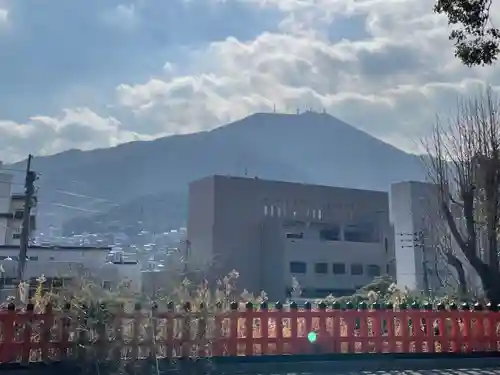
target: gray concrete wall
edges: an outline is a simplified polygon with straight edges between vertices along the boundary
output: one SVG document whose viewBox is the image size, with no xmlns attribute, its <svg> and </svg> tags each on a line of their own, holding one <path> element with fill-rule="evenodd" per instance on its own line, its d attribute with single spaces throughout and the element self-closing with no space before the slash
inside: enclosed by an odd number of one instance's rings
<svg viewBox="0 0 500 375">
<path fill-rule="evenodd" d="M 213 262 L 212 273 L 221 277 L 234 269 L 240 273 L 239 286 L 255 293 L 265 290 L 273 298 L 283 298 L 290 280 L 289 263 L 295 260 L 305 261 L 312 264 L 317 261 L 333 262 L 343 261 L 348 269 L 351 263 L 367 263 L 379 265 L 384 275 L 390 258 L 394 258 L 391 238 L 393 238 L 389 221 L 388 193 L 351 189 L 226 176 L 212 176 L 190 183 L 189 199 L 188 238 L 191 244 L 193 259 L 206 259 L 211 256 Z M 320 242 L 317 230 L 315 240 L 298 240 L 294 242 L 286 240 L 286 221 L 299 221 L 307 225 L 340 225 L 343 234 L 351 224 L 373 223 L 377 238 L 371 243 L 356 243 L 342 240 L 330 243 Z M 308 288 L 333 286 L 341 281 L 330 273 L 322 277 L 307 277 Z M 342 287 L 354 288 L 372 280 L 356 278 L 344 278 Z M 388 249 L 383 245 L 388 239 Z"/>
</svg>

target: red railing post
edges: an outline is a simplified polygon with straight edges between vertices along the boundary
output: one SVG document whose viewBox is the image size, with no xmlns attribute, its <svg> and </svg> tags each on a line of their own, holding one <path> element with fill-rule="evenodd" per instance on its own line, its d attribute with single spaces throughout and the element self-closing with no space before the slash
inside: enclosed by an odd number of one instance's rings
<svg viewBox="0 0 500 375">
<path fill-rule="evenodd" d="M 113 317 L 113 338 L 111 356 L 113 362 L 118 364 L 121 360 L 122 354 L 122 346 L 124 341 L 123 336 L 123 327 L 124 309 L 124 305 L 121 303 L 119 303 L 116 311 Z"/>
<path fill-rule="evenodd" d="M 191 306 L 190 302 L 185 302 L 183 309 L 182 327 L 181 336 L 181 356 L 184 358 L 189 358 L 191 355 L 191 347 L 192 343 L 191 336 L 191 321 L 192 317 Z"/>
<path fill-rule="evenodd" d="M 298 334 L 298 305 L 294 302 L 289 303 L 290 321 L 290 338 L 291 354 L 300 354 L 300 340 Z M 283 354 L 285 353 L 279 352 L 276 354 Z"/>
<path fill-rule="evenodd" d="M 34 307 L 35 307 L 33 303 L 29 303 L 26 307 L 26 311 L 23 316 L 24 324 L 24 328 L 22 346 L 21 363 L 25 365 L 29 364 L 30 360 L 32 345 L 32 330 L 35 316 L 34 311 Z"/>
<path fill-rule="evenodd" d="M 207 332 L 207 310 L 205 305 L 202 301 L 199 306 L 199 312 L 198 323 L 196 331 L 196 343 L 198 350 L 198 356 L 203 358 L 207 356 L 207 347 L 208 343 Z"/>
<path fill-rule="evenodd" d="M 222 302 L 218 301 L 215 306 L 214 328 L 214 332 L 212 348 L 212 356 L 224 356 L 224 349 L 226 345 L 226 332 L 224 332 L 223 321 L 222 306 L 223 308 Z"/>
<path fill-rule="evenodd" d="M 283 306 L 281 302 L 277 302 L 275 305 L 275 309 L 274 310 L 273 315 L 275 318 L 275 326 L 276 348 L 276 352 L 272 354 L 282 354 L 284 353 L 283 346 L 283 310 Z M 267 337 L 269 341 L 269 332 Z"/>
<path fill-rule="evenodd" d="M 368 327 L 368 318 L 369 316 L 367 303 L 363 302 L 358 305 L 359 327 L 359 338 L 361 346 L 360 350 L 362 354 L 363 353 L 367 353 L 369 350 L 368 346 L 369 342 Z"/>
<path fill-rule="evenodd" d="M 166 349 L 166 358 L 173 358 L 174 348 L 174 337 L 175 339 L 174 327 L 175 319 L 176 321 L 175 306 L 171 300 L 167 305 L 166 324 L 166 335 L 165 339 Z"/>
<path fill-rule="evenodd" d="M 238 325 L 240 316 L 239 309 L 239 304 L 236 302 L 232 302 L 230 305 L 230 309 L 231 309 L 229 317 L 230 321 L 230 328 L 228 344 L 228 352 L 230 356 L 238 356 L 238 347 L 239 339 L 238 341 L 239 332 Z"/>
<path fill-rule="evenodd" d="M 71 303 L 68 302 L 64 304 L 62 316 L 60 320 L 61 330 L 61 341 L 59 346 L 60 354 L 60 359 L 64 360 L 68 358 L 70 349 L 69 346 L 69 340 L 72 320 L 71 317 Z M 29 335 L 31 338 L 31 328 L 32 316 L 31 314 L 30 323 L 30 330 Z M 25 331 L 25 341 L 28 334 Z"/>
<path fill-rule="evenodd" d="M 42 349 L 42 361 L 47 362 L 49 361 L 49 351 L 52 347 L 51 338 L 51 329 L 54 322 L 54 318 L 52 306 L 49 302 L 45 308 L 45 310 L 42 317 L 43 321 L 41 328 L 41 336 L 40 340 Z"/>
<path fill-rule="evenodd" d="M 260 314 L 260 327 L 261 349 L 261 354 L 265 355 L 269 354 L 269 318 L 270 318 L 268 309 L 268 305 L 265 301 L 260 304 L 259 316 Z M 277 330 L 275 333 L 276 337 L 277 337 Z M 277 329 L 277 324 L 275 324 L 276 328 Z"/>
<path fill-rule="evenodd" d="M 152 362 L 158 357 L 158 353 L 159 347 L 157 346 L 157 342 L 156 337 L 157 339 L 158 321 L 159 317 L 158 310 L 158 305 L 154 302 L 151 307 L 151 319 L 148 332 L 149 348 L 149 358 Z"/>
<path fill-rule="evenodd" d="M 0 343 L 0 363 L 8 363 L 13 361 L 17 358 L 18 354 L 18 348 L 15 342 L 15 331 L 14 327 L 16 319 L 16 307 L 14 303 L 9 303 L 7 307 L 7 311 L 0 312 L 0 318 L 3 324 L 3 342 Z M 27 345 L 30 346 L 30 343 L 26 344 Z M 23 341 L 22 345 L 25 345 Z"/>
<path fill-rule="evenodd" d="M 323 352 L 327 352 L 331 350 L 330 345 L 332 341 L 328 336 L 329 336 L 327 328 L 327 307 L 326 303 L 322 302 L 318 305 L 319 325 L 319 341 Z"/>
<path fill-rule="evenodd" d="M 254 319 L 254 310 L 252 302 L 246 302 L 246 310 L 244 314 L 245 328 L 245 356 L 252 356 L 254 353 L 253 343 L 254 343 L 253 335 Z"/>
</svg>

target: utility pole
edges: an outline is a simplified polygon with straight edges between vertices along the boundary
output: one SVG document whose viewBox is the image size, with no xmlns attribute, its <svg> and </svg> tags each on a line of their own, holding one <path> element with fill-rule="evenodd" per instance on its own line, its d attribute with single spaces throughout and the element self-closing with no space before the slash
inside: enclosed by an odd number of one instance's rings
<svg viewBox="0 0 500 375">
<path fill-rule="evenodd" d="M 428 274 L 428 261 L 426 255 L 425 235 L 423 230 L 412 233 L 397 233 L 401 236 L 409 236 L 409 235 L 413 236 L 412 243 L 413 241 L 413 245 L 409 246 L 401 246 L 408 248 L 421 248 L 422 253 L 423 269 L 423 275 L 424 291 L 426 296 L 429 297 L 430 295 L 430 286 Z M 404 242 L 405 240 L 401 240 Z"/>
<path fill-rule="evenodd" d="M 184 273 L 185 277 L 187 277 L 188 271 L 188 263 L 190 255 L 190 248 L 191 244 L 189 240 L 185 240 L 184 245 L 185 245 L 184 252 Z"/>
<path fill-rule="evenodd" d="M 31 170 L 31 164 L 33 157 L 30 153 L 27 160 L 27 163 L 25 179 L 25 184 L 24 205 L 22 223 L 20 242 L 19 260 L 18 263 L 17 278 L 18 282 L 22 282 L 24 272 L 29 244 L 31 217 L 31 209 L 33 205 L 33 199 L 35 191 L 34 183 L 37 178 L 37 173 Z"/>
<path fill-rule="evenodd" d="M 426 296 L 429 297 L 430 295 L 430 289 L 428 273 L 428 262 L 426 254 L 425 236 L 423 231 L 419 231 L 417 236 L 415 239 L 416 243 L 415 246 L 421 248 L 423 261 L 423 279 L 425 291 Z"/>
</svg>

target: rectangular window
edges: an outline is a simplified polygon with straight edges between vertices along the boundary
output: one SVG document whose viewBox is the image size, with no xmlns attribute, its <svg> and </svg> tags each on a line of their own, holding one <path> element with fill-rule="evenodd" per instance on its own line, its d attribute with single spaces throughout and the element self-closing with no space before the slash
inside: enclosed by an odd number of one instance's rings
<svg viewBox="0 0 500 375">
<path fill-rule="evenodd" d="M 367 274 L 372 277 L 375 277 L 380 276 L 381 272 L 380 266 L 376 265 L 368 265 L 367 270 Z"/>
<path fill-rule="evenodd" d="M 333 263 L 333 274 L 345 274 L 346 272 L 346 268 L 344 263 Z"/>
<path fill-rule="evenodd" d="M 307 266 L 305 262 L 290 262 L 289 266 L 290 272 L 290 273 L 301 274 L 305 274 L 307 271 Z"/>
<path fill-rule="evenodd" d="M 315 266 L 315 273 L 320 274 L 327 274 L 328 272 L 328 264 L 326 263 L 316 263 Z"/>
<path fill-rule="evenodd" d="M 384 238 L 384 244 L 385 252 L 387 255 L 389 251 L 388 240 L 387 238 Z"/>
<path fill-rule="evenodd" d="M 354 225 L 349 225 L 345 227 L 344 232 L 344 240 L 348 242 L 359 242 L 368 243 L 375 242 L 374 229 L 373 225 L 369 224 L 358 224 Z"/>
<path fill-rule="evenodd" d="M 351 275 L 362 275 L 363 273 L 363 265 L 361 264 L 351 264 Z"/>
<path fill-rule="evenodd" d="M 286 236 L 286 238 L 291 239 L 302 239 L 303 237 L 303 233 L 287 233 Z"/>
<path fill-rule="evenodd" d="M 329 227 L 321 229 L 319 233 L 320 239 L 320 240 L 325 241 L 339 241 L 340 239 L 340 227 L 336 226 L 329 226 Z"/>
</svg>

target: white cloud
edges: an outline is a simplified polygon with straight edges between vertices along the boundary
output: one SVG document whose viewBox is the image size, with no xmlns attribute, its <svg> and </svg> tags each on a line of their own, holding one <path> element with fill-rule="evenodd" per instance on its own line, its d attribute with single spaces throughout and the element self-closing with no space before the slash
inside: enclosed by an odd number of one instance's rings
<svg viewBox="0 0 500 375">
<path fill-rule="evenodd" d="M 177 6 L 186 11 L 193 3 L 210 2 L 210 8 L 202 8 L 208 12 L 239 3 L 253 6 L 256 12 L 278 11 L 274 29 L 252 30 L 255 35 L 242 33 L 239 38 L 230 33 L 231 22 L 210 24 L 214 36 L 209 42 L 176 46 L 175 54 L 163 41 L 176 39 L 177 34 L 164 22 L 143 30 L 155 12 L 144 12 L 144 2 L 117 3 L 103 12 L 109 25 L 135 26 L 134 32 L 124 45 L 135 45 L 128 56 L 124 55 L 109 62 L 117 73 L 125 66 L 147 66 L 150 72 L 127 70 L 127 78 L 117 85 L 112 98 L 103 95 L 72 110 L 64 110 L 59 117 L 32 116 L 29 121 L 0 120 L 0 134 L 6 134 L 5 150 L 0 157 L 16 158 L 20 150 L 45 153 L 51 153 L 73 147 L 83 148 L 104 147 L 134 139 L 148 139 L 166 134 L 190 132 L 217 126 L 256 111 L 272 111 L 295 112 L 297 108 L 322 109 L 398 146 L 414 151 L 420 137 L 425 135 L 438 112 L 452 110 L 458 95 L 471 93 L 484 82 L 500 86 L 500 75 L 494 67 L 467 69 L 453 55 L 453 47 L 448 39 L 448 26 L 445 19 L 432 12 L 433 0 L 241 0 L 230 2 L 218 0 L 192 0 Z M 199 22 L 191 22 L 188 29 L 193 33 L 199 32 Z M 155 48 L 142 53 L 134 48 L 146 44 Z M 89 43 L 84 47 L 94 54 L 101 50 Z M 493 14 L 500 14 L 500 3 L 495 1 Z M 176 59 L 178 52 L 187 50 L 182 59 Z M 89 92 L 96 92 L 100 86 L 95 83 Z M 148 59 L 148 52 L 155 56 L 155 60 Z M 185 22 L 175 27 L 188 27 Z M 112 115 L 105 112 L 106 108 L 112 110 Z M 238 19 L 239 26 L 246 21 Z"/>
<path fill-rule="evenodd" d="M 7 24 L 9 16 L 9 12 L 8 9 L 0 7 L 0 27 L 1 27 Z"/>
<path fill-rule="evenodd" d="M 6 160 L 17 160 L 25 157 L 26 150 L 36 149 L 39 154 L 45 155 L 59 152 L 76 147 L 84 150 L 114 146 L 121 143 L 149 138 L 137 133 L 125 130 L 117 119 L 110 117 L 102 117 L 87 108 L 76 108 L 74 109 L 65 109 L 58 117 L 34 116 L 24 123 L 18 123 L 11 121 L 0 121 L 0 132 L 2 136 L 0 140 L 0 148 Z"/>
<path fill-rule="evenodd" d="M 264 33 L 252 41 L 243 42 L 232 38 L 212 43 L 196 56 L 205 63 L 203 74 L 162 79 L 156 78 L 141 84 L 122 84 L 117 89 L 118 103 L 133 112 L 138 119 L 151 121 L 153 131 L 197 131 L 204 127 L 212 127 L 243 116 L 254 111 L 270 111 L 275 105 L 278 111 L 293 112 L 298 108 L 326 109 L 332 114 L 353 122 L 369 132 L 407 149 L 414 150 L 413 141 L 401 142 L 405 135 L 415 139 L 425 135 L 437 111 L 448 110 L 460 93 L 467 93 L 476 88 L 478 78 L 495 83 L 496 76 L 493 68 L 467 70 L 453 56 L 453 50 L 447 38 L 448 29 L 445 21 L 431 12 L 432 2 L 424 0 L 383 0 L 355 2 L 347 1 L 299 1 L 276 0 L 275 4 L 290 13 L 307 10 L 323 15 L 366 14 L 366 27 L 371 35 L 363 40 L 331 42 L 317 34 Z M 260 1 L 260 6 L 272 3 Z M 308 27 L 314 28 L 312 19 Z"/>
</svg>

